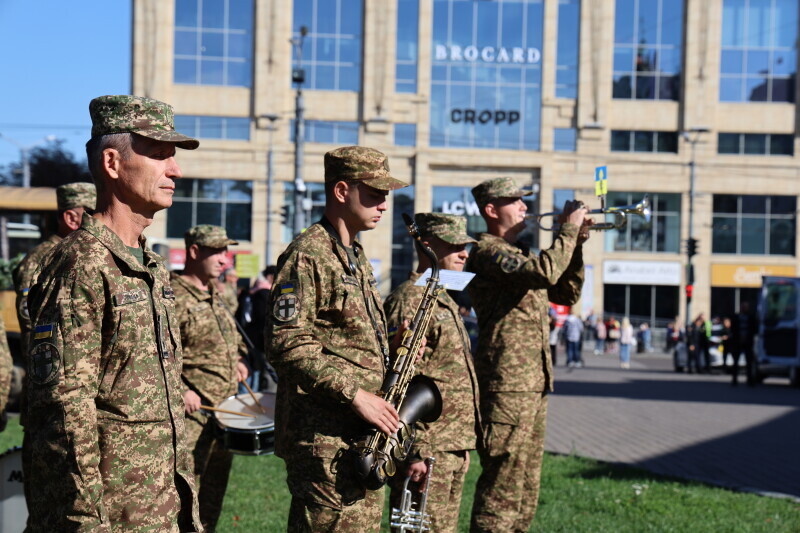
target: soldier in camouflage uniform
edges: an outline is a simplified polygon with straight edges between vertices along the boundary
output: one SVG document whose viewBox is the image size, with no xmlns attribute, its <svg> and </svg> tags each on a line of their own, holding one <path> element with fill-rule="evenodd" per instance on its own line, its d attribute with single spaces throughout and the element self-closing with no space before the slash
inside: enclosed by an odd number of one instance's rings
<svg viewBox="0 0 800 533">
<path fill-rule="evenodd" d="M 50 251 L 65 237 L 80 227 L 83 213 L 93 214 L 96 203 L 96 192 L 94 184 L 79 182 L 56 187 L 57 209 L 57 232 L 31 250 L 12 273 L 16 294 L 16 308 L 20 329 L 20 347 L 23 354 L 27 353 L 27 343 L 31 325 L 27 301 L 28 292 L 35 282 L 36 275 L 42 268 Z M 25 408 L 27 391 L 27 383 L 24 379 L 20 407 L 20 423 L 23 427 L 22 463 L 23 473 L 30 472 L 30 449 L 28 436 L 24 429 L 26 422 Z M 25 484 L 26 493 L 30 484 Z"/>
<path fill-rule="evenodd" d="M 0 433 L 5 429 L 7 419 L 6 414 L 6 408 L 8 403 L 11 385 L 13 362 L 6 335 L 5 325 L 1 313 L 0 315 Z"/>
<path fill-rule="evenodd" d="M 457 528 L 463 482 L 469 466 L 469 451 L 475 449 L 477 432 L 480 427 L 477 380 L 473 366 L 469 337 L 460 315 L 458 306 L 445 290 L 437 298 L 437 308 L 428 327 L 426 348 L 422 360 L 416 364 L 417 373 L 428 376 L 436 382 L 443 399 L 443 411 L 438 420 L 432 423 L 418 423 L 415 444 L 410 454 L 412 458 L 405 474 L 415 482 L 422 481 L 426 473 L 425 458 L 433 456 L 435 461 L 428 494 L 427 511 L 431 516 L 431 532 L 455 532 Z M 422 213 L 414 215 L 422 239 L 436 254 L 440 269 L 462 271 L 467 257 L 466 244 L 477 242 L 466 233 L 466 219 L 458 216 L 438 213 Z M 411 320 L 423 295 L 424 286 L 415 286 L 421 275 L 430 265 L 426 256 L 420 255 L 418 269 L 388 297 L 384 305 L 390 330 L 402 324 L 403 320 Z M 399 474 L 390 479 L 392 507 L 400 507 L 404 476 Z"/>
<path fill-rule="evenodd" d="M 371 392 L 380 390 L 389 352 L 385 319 L 375 277 L 363 247 L 354 239 L 359 232 L 374 229 L 387 207 L 387 193 L 407 185 L 390 176 L 386 155 L 365 147 L 343 147 L 325 154 L 326 205 L 323 218 L 297 237 L 280 257 L 271 299 L 272 311 L 265 331 L 267 354 L 279 377 L 276 403 L 276 455 L 284 459 L 287 469 L 287 483 L 292 496 L 288 529 L 292 531 L 378 531 L 383 507 L 384 490 L 366 491 L 356 477 L 352 456 L 346 451 L 369 427 L 365 422 L 388 434 L 399 428 L 399 416 L 390 404 Z"/>
<path fill-rule="evenodd" d="M 532 193 L 519 190 L 510 178 L 497 178 L 485 181 L 473 189 L 473 195 L 488 226 L 488 233 L 482 234 L 469 256 L 466 269 L 477 274 L 468 287 L 478 320 L 479 336 L 475 365 L 480 387 L 481 411 L 485 440 L 479 450 L 482 472 L 476 487 L 471 526 L 472 531 L 491 532 L 527 532 L 537 509 L 541 464 L 543 454 L 548 392 L 552 391 L 553 373 L 549 351 L 549 301 L 564 305 L 573 305 L 578 301 L 583 283 L 582 243 L 587 239 L 590 220 L 584 220 L 586 210 L 580 202 L 568 202 L 560 219 L 562 223 L 551 247 L 537 255 L 516 244 L 516 237 L 525 227 L 524 217 L 527 208 L 521 198 Z"/>
<path fill-rule="evenodd" d="M 186 415 L 186 434 L 187 446 L 192 452 L 193 467 L 199 495 L 200 517 L 206 532 L 214 532 L 220 514 L 232 463 L 232 454 L 215 439 L 213 421 L 200 410 L 201 405 L 213 407 L 237 392 L 237 383 L 247 377 L 248 371 L 243 359 L 248 353 L 230 310 L 222 303 L 215 281 L 227 262 L 227 246 L 239 244 L 228 237 L 223 227 L 201 224 L 190 229 L 185 233 L 186 255 L 185 269 L 181 275 L 172 274 L 171 279 L 175 297 L 175 306 L 183 351 L 183 396 Z"/>
<path fill-rule="evenodd" d="M 44 258 L 62 239 L 80 227 L 83 213 L 87 212 L 91 215 L 95 209 L 96 199 L 96 193 L 94 184 L 78 182 L 60 186 L 56 189 L 57 205 L 57 232 L 30 251 L 14 270 L 12 274 L 16 293 L 16 306 L 20 327 L 22 353 L 26 353 L 27 349 L 26 340 L 31 327 L 27 304 L 27 295 L 35 280 L 35 273 L 42 268 Z"/>
<path fill-rule="evenodd" d="M 89 105 L 93 126 L 86 153 L 99 195 L 94 216 L 84 215 L 81 228 L 58 243 L 28 296 L 33 327 L 28 356 L 28 430 L 31 440 L 32 464 L 25 482 L 30 484 L 30 531 L 201 531 L 189 454 L 184 443 L 184 418 L 180 372 L 182 360 L 179 329 L 168 275 L 161 257 L 146 248 L 142 233 L 158 211 L 170 206 L 180 168 L 175 160 L 176 147 L 195 149 L 199 142 L 174 131 L 172 107 L 152 99 L 125 95 L 97 97 Z"/>
</svg>

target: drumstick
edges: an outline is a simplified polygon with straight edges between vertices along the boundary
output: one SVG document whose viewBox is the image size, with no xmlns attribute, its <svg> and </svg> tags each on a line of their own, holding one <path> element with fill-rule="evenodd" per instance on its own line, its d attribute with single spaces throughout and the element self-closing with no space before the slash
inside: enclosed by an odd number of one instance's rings
<svg viewBox="0 0 800 533">
<path fill-rule="evenodd" d="M 244 386 L 252 398 L 256 406 L 260 409 L 263 414 L 267 414 L 267 413 L 264 408 L 260 403 L 255 395 L 253 391 L 247 383 L 246 380 L 242 380 L 241 382 Z"/>
<path fill-rule="evenodd" d="M 241 416 L 253 418 L 256 418 L 256 415 L 240 412 L 233 411 L 224 409 L 201 405 L 201 409 L 212 411 L 220 412 L 222 413 Z"/>
</svg>

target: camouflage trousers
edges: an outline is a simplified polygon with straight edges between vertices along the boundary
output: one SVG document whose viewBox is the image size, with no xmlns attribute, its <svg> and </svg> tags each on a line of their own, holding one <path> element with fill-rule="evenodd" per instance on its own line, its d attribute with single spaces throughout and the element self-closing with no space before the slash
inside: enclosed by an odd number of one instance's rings
<svg viewBox="0 0 800 533">
<path fill-rule="evenodd" d="M 338 458 L 308 457 L 284 458 L 287 468 L 287 483 L 292 496 L 287 529 L 287 533 L 330 532 L 350 532 L 367 533 L 379 531 L 385 496 L 384 488 L 374 491 L 365 490 L 357 480 L 349 455 L 345 454 Z"/>
<path fill-rule="evenodd" d="M 540 393 L 489 393 L 481 396 L 481 408 L 484 424 L 485 444 L 479 447 L 482 471 L 476 486 L 471 523 L 471 532 L 527 532 L 535 515 L 538 503 L 541 468 L 543 455 L 548 397 Z"/>
<path fill-rule="evenodd" d="M 191 463 L 195 477 L 195 482 L 198 492 L 200 519 L 207 533 L 213 533 L 220 515 L 232 465 L 233 455 L 223 447 L 222 442 L 215 438 L 213 420 L 198 412 L 191 415 L 187 415 L 185 427 L 186 445 L 190 451 Z"/>
<path fill-rule="evenodd" d="M 430 515 L 432 533 L 445 532 L 456 532 L 457 530 L 462 491 L 468 467 L 467 459 L 469 451 L 458 451 L 454 452 L 434 452 L 435 463 L 429 486 L 426 513 Z M 390 480 L 391 495 L 390 500 L 393 508 L 400 508 L 405 477 L 400 472 Z M 419 501 L 419 483 L 410 482 L 408 486 L 414 496 L 414 502 Z M 413 508 L 419 511 L 419 503 Z"/>
</svg>

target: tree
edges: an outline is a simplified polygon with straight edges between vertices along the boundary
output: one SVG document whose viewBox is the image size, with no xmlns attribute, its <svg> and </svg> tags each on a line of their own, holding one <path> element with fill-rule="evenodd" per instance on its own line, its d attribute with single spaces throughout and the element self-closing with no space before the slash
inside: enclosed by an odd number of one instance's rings
<svg viewBox="0 0 800 533">
<path fill-rule="evenodd" d="M 29 159 L 31 178 L 31 187 L 50 187 L 54 188 L 64 184 L 76 182 L 93 182 L 85 159 L 78 163 L 74 154 L 64 149 L 64 140 L 57 139 L 42 146 L 38 146 L 30 150 Z M 23 166 L 21 162 L 11 164 L 7 167 L 0 167 L 0 184 L 22 186 Z"/>
</svg>

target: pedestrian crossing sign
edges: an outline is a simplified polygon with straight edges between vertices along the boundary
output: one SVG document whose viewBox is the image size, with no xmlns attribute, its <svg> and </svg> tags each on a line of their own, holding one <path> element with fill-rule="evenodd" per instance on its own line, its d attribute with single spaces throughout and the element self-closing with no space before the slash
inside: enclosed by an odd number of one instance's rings
<svg viewBox="0 0 800 533">
<path fill-rule="evenodd" d="M 600 166 L 595 168 L 595 192 L 596 196 L 601 196 L 607 194 L 607 166 Z"/>
</svg>

